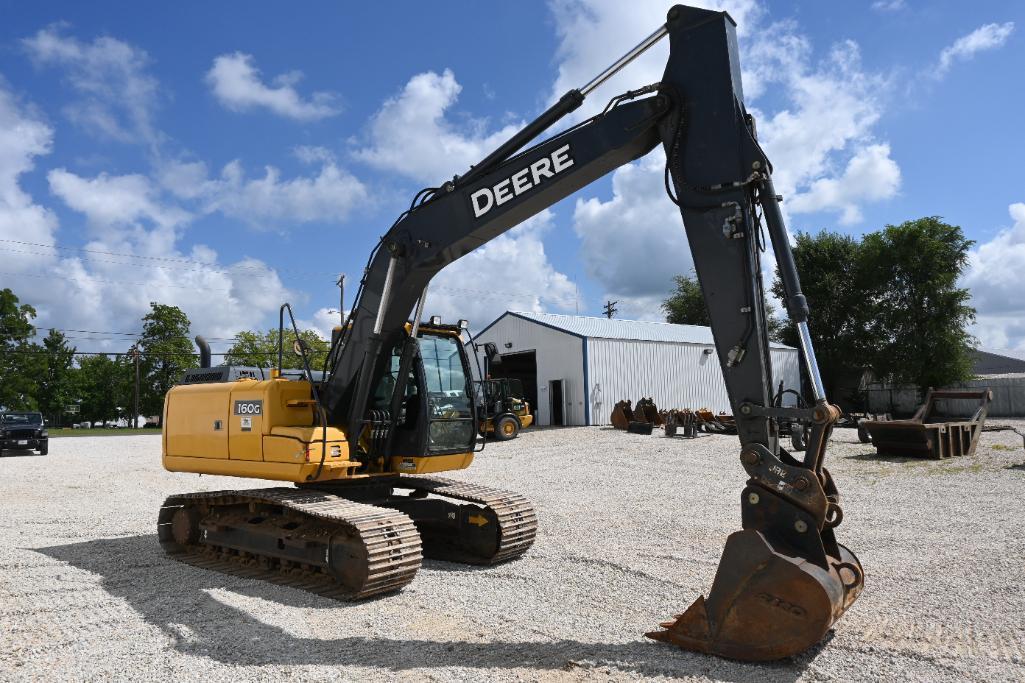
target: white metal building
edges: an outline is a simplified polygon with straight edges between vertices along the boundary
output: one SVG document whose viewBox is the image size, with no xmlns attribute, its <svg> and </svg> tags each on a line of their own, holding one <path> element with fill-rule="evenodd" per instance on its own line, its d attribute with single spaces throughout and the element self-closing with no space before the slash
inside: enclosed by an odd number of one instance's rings
<svg viewBox="0 0 1025 683">
<path fill-rule="evenodd" d="M 503 356 L 502 364 L 491 369 L 493 375 L 522 379 L 526 397 L 536 408 L 535 414 L 538 425 L 608 425 L 612 408 L 618 400 L 652 397 L 660 408 L 709 408 L 716 412 L 731 411 L 710 327 L 580 316 L 508 311 L 482 330 L 473 340 L 478 344 L 493 342 Z M 774 375 L 773 389 L 781 379 L 786 388 L 797 389 L 800 383 L 798 350 L 772 343 L 770 351 Z"/>
</svg>

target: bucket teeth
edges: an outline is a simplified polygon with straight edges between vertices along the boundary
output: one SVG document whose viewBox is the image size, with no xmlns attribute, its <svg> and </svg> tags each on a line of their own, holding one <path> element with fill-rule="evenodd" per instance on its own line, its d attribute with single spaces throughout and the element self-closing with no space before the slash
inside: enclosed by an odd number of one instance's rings
<svg viewBox="0 0 1025 683">
<path fill-rule="evenodd" d="M 827 570 L 807 561 L 778 552 L 759 531 L 746 530 L 733 533 L 728 540 L 708 598 L 700 597 L 682 614 L 673 621 L 661 624 L 662 630 L 646 634 L 649 638 L 673 644 L 685 649 L 746 661 L 768 661 L 795 655 L 816 644 L 853 601 L 861 587 L 844 581 L 834 566 Z M 858 562 L 848 550 L 842 560 L 852 564 Z"/>
</svg>

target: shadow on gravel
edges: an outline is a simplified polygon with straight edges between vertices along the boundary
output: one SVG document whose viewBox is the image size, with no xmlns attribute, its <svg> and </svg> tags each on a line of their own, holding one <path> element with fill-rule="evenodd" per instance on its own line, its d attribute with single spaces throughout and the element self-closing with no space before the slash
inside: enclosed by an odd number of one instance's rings
<svg viewBox="0 0 1025 683">
<path fill-rule="evenodd" d="M 0 454 L 0 458 L 21 457 L 31 457 L 33 456 L 46 457 L 34 451 L 30 450 L 10 450 L 4 449 Z"/>
<path fill-rule="evenodd" d="M 933 462 L 936 460 L 930 458 L 912 457 L 885 455 L 881 455 L 874 451 L 867 453 L 842 456 L 845 459 L 860 461 L 867 461 L 897 463 L 912 463 L 910 464 Z"/>
<path fill-rule="evenodd" d="M 102 588 L 114 597 L 126 600 L 145 621 L 163 631 L 176 651 L 231 665 L 308 665 L 373 667 L 391 671 L 459 667 L 489 671 L 521 667 L 550 671 L 585 671 L 597 669 L 634 672 L 643 676 L 704 676 L 741 683 L 790 682 L 797 680 L 833 635 L 797 659 L 765 664 L 747 664 L 691 653 L 647 640 L 606 644 L 568 640 L 505 642 L 481 642 L 393 639 L 379 637 L 305 638 L 264 622 L 209 595 L 211 589 L 225 589 L 288 607 L 337 609 L 341 620 L 348 605 L 285 587 L 220 574 L 175 562 L 162 554 L 154 534 L 31 549 L 46 556 L 100 576 Z"/>
</svg>

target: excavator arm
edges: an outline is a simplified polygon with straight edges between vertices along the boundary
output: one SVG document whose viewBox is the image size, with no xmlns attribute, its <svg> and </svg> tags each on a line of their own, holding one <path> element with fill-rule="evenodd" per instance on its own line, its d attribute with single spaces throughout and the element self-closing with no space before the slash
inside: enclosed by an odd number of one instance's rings
<svg viewBox="0 0 1025 683">
<path fill-rule="evenodd" d="M 742 494 L 742 529 L 729 537 L 711 592 L 650 637 L 694 650 L 747 660 L 775 659 L 795 654 L 816 643 L 862 591 L 863 573 L 856 556 L 835 541 L 833 530 L 843 518 L 837 490 L 822 460 L 838 410 L 827 402 L 807 328 L 809 311 L 798 278 L 766 155 L 758 144 L 753 118 L 745 110 L 734 22 L 726 13 L 676 6 L 668 12 L 667 23 L 584 87 L 574 90 L 463 176 L 422 192 L 381 240 L 369 263 L 350 320 L 331 353 L 333 362 L 325 390 L 330 423 L 345 425 L 351 441 L 366 425 L 369 399 L 377 378 L 386 372 L 392 349 L 403 348 L 402 365 L 408 367 L 416 351 L 405 326 L 415 307 L 414 326 L 418 326 L 429 280 L 441 269 L 589 183 L 661 145 L 666 155 L 666 192 L 679 207 L 709 312 L 716 346 L 741 441 L 741 463 L 750 478 Z M 786 294 L 784 304 L 799 333 L 801 352 L 813 393 L 810 409 L 774 407 L 760 258 L 770 241 Z M 595 88 L 653 44 L 668 35 L 671 51 L 661 82 L 615 97 L 604 112 L 525 150 L 525 146 L 582 103 Z M 779 447 L 778 423 L 795 421 L 813 425 L 805 454 L 791 454 Z"/>
</svg>

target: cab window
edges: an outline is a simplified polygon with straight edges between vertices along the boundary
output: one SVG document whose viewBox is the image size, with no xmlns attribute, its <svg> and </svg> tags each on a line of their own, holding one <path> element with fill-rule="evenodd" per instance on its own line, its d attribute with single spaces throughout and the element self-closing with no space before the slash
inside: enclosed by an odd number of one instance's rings
<svg viewBox="0 0 1025 683">
<path fill-rule="evenodd" d="M 422 360 L 429 419 L 428 449 L 433 452 L 472 448 L 475 438 L 475 427 L 468 380 L 464 367 L 462 351 L 458 337 L 438 336 L 421 336 L 418 340 Z"/>
</svg>

